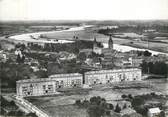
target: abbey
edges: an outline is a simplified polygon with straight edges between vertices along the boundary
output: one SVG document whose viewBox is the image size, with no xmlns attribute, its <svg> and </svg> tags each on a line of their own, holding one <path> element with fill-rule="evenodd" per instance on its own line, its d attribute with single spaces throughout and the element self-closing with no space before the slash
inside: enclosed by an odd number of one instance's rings
<svg viewBox="0 0 168 117">
<path fill-rule="evenodd" d="M 105 54 L 111 52 L 109 53 L 113 53 L 115 50 L 113 48 L 113 42 L 111 34 L 108 41 L 108 48 L 103 48 L 98 46 L 97 43 L 96 36 L 94 39 L 93 48 L 93 52 L 97 54 Z"/>
</svg>

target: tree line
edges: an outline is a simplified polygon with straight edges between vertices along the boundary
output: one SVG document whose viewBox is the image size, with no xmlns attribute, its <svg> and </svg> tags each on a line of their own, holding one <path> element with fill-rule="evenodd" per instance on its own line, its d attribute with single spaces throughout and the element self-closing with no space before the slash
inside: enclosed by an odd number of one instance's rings
<svg viewBox="0 0 168 117">
<path fill-rule="evenodd" d="M 45 43 L 44 46 L 43 46 L 36 44 L 32 43 L 28 43 L 28 47 L 32 50 L 38 50 L 43 51 L 56 52 L 65 51 L 77 54 L 78 52 L 79 54 L 79 50 L 82 49 L 86 49 L 91 48 L 89 49 L 93 48 L 93 43 L 92 41 L 78 40 L 73 43 Z"/>
<path fill-rule="evenodd" d="M 142 65 L 141 63 L 142 71 L 144 73 L 148 73 L 153 74 L 162 75 L 166 76 L 168 73 L 168 65 L 164 62 L 160 61 L 156 62 L 149 62 L 143 61 Z"/>
</svg>

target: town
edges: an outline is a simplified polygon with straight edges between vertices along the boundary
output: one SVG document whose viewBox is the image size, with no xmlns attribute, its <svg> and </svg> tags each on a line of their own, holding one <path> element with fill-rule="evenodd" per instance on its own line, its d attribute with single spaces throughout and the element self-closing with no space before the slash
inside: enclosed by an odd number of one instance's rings
<svg viewBox="0 0 168 117">
<path fill-rule="evenodd" d="M 168 66 L 168 54 L 166 45 L 167 43 L 167 33 L 161 33 L 166 30 L 166 25 L 160 31 L 156 26 L 142 27 L 141 28 L 136 25 L 128 25 L 124 26 L 118 25 L 90 25 L 79 23 L 81 24 L 76 24 L 57 26 L 49 26 L 43 27 L 37 26 L 23 26 L 19 23 L 18 27 L 22 27 L 16 32 L 10 31 L 10 26 L 7 27 L 9 32 L 7 34 L 1 33 L 0 45 L 1 83 L 1 114 L 7 116 L 48 117 L 52 116 L 59 117 L 132 117 L 168 117 L 168 92 L 167 88 Z M 156 42 L 158 42 L 158 37 L 165 41 L 161 42 L 163 47 L 154 48 Z M 138 43 L 145 43 L 145 47 L 130 49 L 126 46 L 139 47 Z M 130 34 L 130 30 L 139 36 L 133 37 Z M 151 40 L 147 40 L 151 35 L 153 36 Z M 27 32 L 22 30 L 25 29 L 30 30 Z M 139 32 L 144 33 L 138 35 Z M 41 31 L 47 31 L 45 33 Z"/>
</svg>

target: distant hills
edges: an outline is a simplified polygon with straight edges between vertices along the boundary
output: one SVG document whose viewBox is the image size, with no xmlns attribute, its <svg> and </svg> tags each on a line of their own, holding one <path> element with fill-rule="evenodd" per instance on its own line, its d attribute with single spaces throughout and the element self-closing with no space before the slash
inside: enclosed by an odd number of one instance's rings
<svg viewBox="0 0 168 117">
<path fill-rule="evenodd" d="M 85 23 L 83 24 L 96 25 L 145 25 L 143 24 L 148 25 L 168 25 L 168 19 L 166 20 L 44 20 L 28 21 L 0 21 L 0 24 L 8 24 L 13 25 L 11 24 L 18 25 L 16 24 L 20 25 L 22 24 L 25 25 L 77 25 L 81 24 Z"/>
</svg>

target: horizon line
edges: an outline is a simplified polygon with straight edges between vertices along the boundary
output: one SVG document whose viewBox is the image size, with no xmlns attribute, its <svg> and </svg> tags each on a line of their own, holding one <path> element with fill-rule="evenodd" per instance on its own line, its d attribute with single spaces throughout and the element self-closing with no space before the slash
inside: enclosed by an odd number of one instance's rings
<svg viewBox="0 0 168 117">
<path fill-rule="evenodd" d="M 34 22 L 38 21 L 42 22 L 53 21 L 163 21 L 167 20 L 168 22 L 168 18 L 166 19 L 53 19 L 49 20 L 51 19 L 47 20 L 39 20 L 41 19 L 37 20 L 0 20 L 0 22 L 32 22 L 30 21 Z"/>
</svg>

